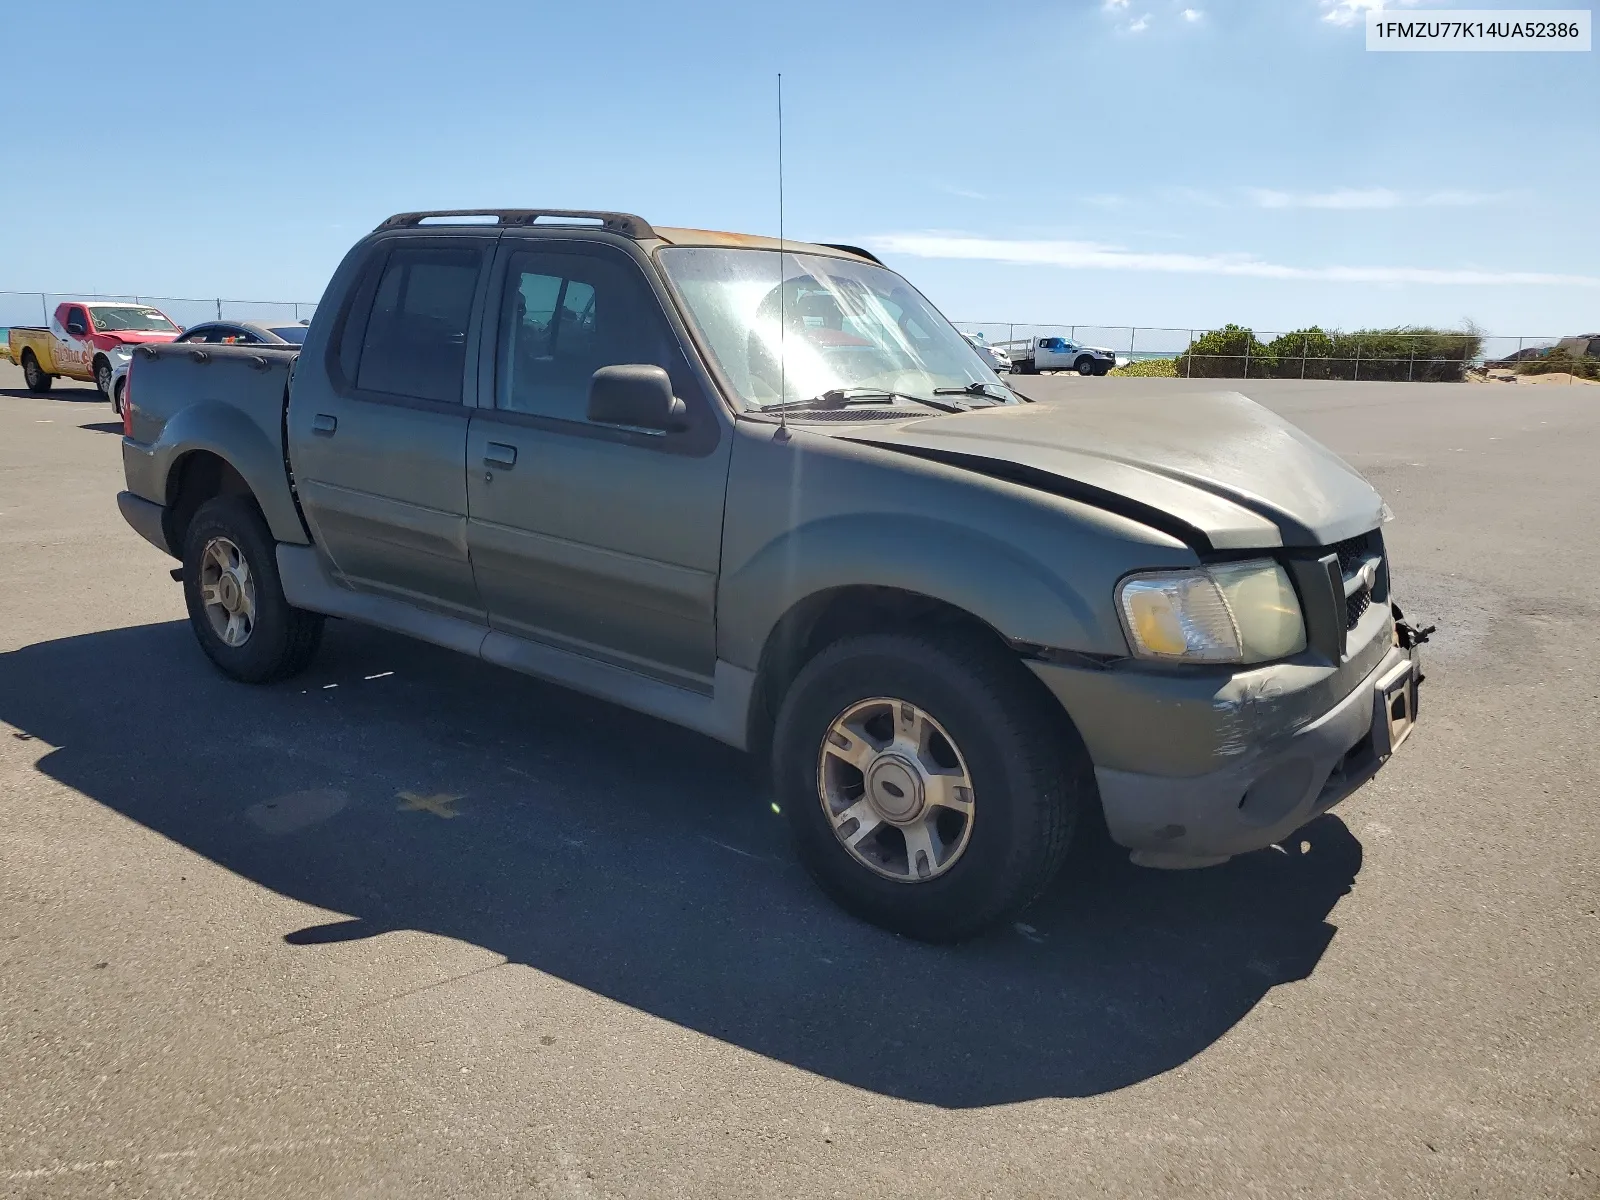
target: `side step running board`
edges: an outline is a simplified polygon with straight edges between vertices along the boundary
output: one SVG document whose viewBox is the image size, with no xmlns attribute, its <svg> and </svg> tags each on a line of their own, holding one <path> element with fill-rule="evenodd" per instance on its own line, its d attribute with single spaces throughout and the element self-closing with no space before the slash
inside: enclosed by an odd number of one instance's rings
<svg viewBox="0 0 1600 1200">
<path fill-rule="evenodd" d="M 291 605 L 319 613 L 360 621 L 454 650 L 633 709 L 704 734 L 740 749 L 746 749 L 749 708 L 755 681 L 755 673 L 717 660 L 711 695 L 690 690 L 565 649 L 495 630 L 462 618 L 431 612 L 397 599 L 348 589 L 330 574 L 313 547 L 279 543 L 276 556 L 283 591 Z"/>
</svg>

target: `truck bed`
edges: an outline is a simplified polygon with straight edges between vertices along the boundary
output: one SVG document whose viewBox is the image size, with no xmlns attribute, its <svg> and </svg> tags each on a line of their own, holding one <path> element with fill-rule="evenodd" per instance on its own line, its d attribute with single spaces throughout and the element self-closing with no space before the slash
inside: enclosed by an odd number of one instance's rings
<svg viewBox="0 0 1600 1200">
<path fill-rule="evenodd" d="M 124 440 L 124 461 L 130 493 L 156 504 L 167 503 L 166 488 L 180 444 L 186 455 L 210 451 L 233 465 L 249 486 L 278 540 L 304 543 L 306 539 L 287 474 L 283 437 L 289 378 L 299 347 L 172 344 L 150 344 L 136 351 L 129 372 L 129 434 Z"/>
</svg>

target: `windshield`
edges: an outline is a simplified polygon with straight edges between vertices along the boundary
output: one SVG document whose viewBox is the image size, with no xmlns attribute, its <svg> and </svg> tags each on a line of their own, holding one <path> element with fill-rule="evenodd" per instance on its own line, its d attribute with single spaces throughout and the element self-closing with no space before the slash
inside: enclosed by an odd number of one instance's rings
<svg viewBox="0 0 1600 1200">
<path fill-rule="evenodd" d="M 817 255 L 784 253 L 781 292 L 777 251 L 713 247 L 668 247 L 659 251 L 659 261 L 724 376 L 747 406 L 755 408 L 818 397 L 834 389 L 869 388 L 927 398 L 938 389 L 975 389 L 974 403 L 1018 402 L 973 347 L 924 298 L 893 272 L 873 264 Z"/>
<path fill-rule="evenodd" d="M 278 327 L 270 327 L 269 331 L 288 342 L 296 344 L 303 344 L 308 330 L 307 326 L 299 325 Z"/>
<path fill-rule="evenodd" d="M 177 332 L 177 327 L 157 310 L 133 307 L 113 307 L 89 306 L 96 331 L 102 332 L 131 331 L 146 332 Z"/>
</svg>

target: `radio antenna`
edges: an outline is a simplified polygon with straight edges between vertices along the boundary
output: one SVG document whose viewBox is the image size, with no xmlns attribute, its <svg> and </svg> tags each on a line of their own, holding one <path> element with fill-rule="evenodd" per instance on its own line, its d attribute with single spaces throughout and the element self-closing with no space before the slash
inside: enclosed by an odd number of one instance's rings
<svg viewBox="0 0 1600 1200">
<path fill-rule="evenodd" d="M 787 398 L 786 375 L 786 311 L 784 255 L 785 251 L 784 222 L 783 139 L 782 94 L 782 75 L 780 71 L 777 75 L 777 141 L 779 250 L 778 255 L 778 286 L 780 302 L 780 432 L 786 437 L 786 406 Z"/>
</svg>

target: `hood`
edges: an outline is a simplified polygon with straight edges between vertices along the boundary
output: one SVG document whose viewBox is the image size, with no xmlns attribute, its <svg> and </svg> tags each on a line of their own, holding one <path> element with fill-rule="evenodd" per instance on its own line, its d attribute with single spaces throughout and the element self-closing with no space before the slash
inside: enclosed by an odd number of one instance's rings
<svg viewBox="0 0 1600 1200">
<path fill-rule="evenodd" d="M 910 420 L 896 425 L 839 429 L 835 436 L 938 460 L 1078 498 L 1172 533 L 1202 550 L 1328 545 L 1373 529 L 1381 522 L 1382 501 L 1371 485 L 1334 453 L 1269 410 L 1237 392 L 1179 394 L 1170 390 L 1141 394 L 1118 389 L 1065 400 L 980 409 L 968 413 Z"/>
<path fill-rule="evenodd" d="M 94 340 L 99 349 L 110 349 L 119 344 L 133 345 L 151 343 L 165 343 L 173 341 L 179 334 L 175 331 L 135 331 L 129 330 L 98 333 L 94 335 Z"/>
</svg>

